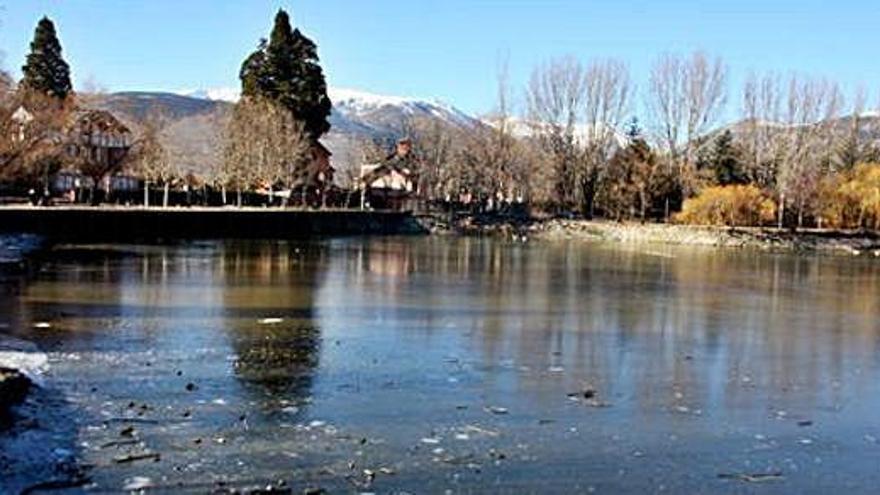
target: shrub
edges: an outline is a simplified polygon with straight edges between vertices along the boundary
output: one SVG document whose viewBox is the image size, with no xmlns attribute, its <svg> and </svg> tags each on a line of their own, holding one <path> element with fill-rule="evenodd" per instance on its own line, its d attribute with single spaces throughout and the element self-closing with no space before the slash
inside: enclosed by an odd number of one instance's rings
<svg viewBox="0 0 880 495">
<path fill-rule="evenodd" d="M 876 229 L 880 228 L 880 164 L 859 164 L 849 171 L 830 180 L 824 185 L 821 195 L 823 199 L 820 214 L 824 224 L 830 227 L 845 228 L 860 228 L 864 227 Z"/>
<path fill-rule="evenodd" d="M 749 226 L 763 225 L 773 221 L 776 214 L 776 207 L 774 202 L 764 194 L 762 190 L 753 185 L 732 185 L 706 188 L 698 196 L 685 200 L 681 212 L 674 216 L 674 221 L 678 223 L 706 225 Z"/>
</svg>

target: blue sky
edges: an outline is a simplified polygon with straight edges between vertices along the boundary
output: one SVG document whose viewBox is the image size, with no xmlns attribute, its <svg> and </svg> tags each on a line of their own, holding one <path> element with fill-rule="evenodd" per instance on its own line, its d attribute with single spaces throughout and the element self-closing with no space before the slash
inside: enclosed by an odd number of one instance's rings
<svg viewBox="0 0 880 495">
<path fill-rule="evenodd" d="M 0 48 L 4 53 L 3 67 L 18 74 L 37 20 L 46 13 L 56 24 L 77 85 L 91 79 L 107 90 L 172 90 L 237 86 L 239 63 L 271 28 L 273 15 L 280 6 L 291 12 L 294 23 L 317 42 L 329 84 L 384 94 L 438 98 L 475 114 L 492 109 L 497 61 L 507 56 L 513 84 L 523 87 L 534 64 L 556 56 L 572 55 L 585 60 L 595 57 L 618 57 L 629 64 L 637 84 L 643 88 L 653 59 L 662 52 L 699 49 L 722 56 L 731 68 L 733 90 L 749 70 L 797 71 L 834 78 L 849 88 L 864 83 L 872 96 L 880 95 L 880 0 L 641 0 L 417 0 L 407 1 L 375 0 L 0 0 Z"/>
</svg>

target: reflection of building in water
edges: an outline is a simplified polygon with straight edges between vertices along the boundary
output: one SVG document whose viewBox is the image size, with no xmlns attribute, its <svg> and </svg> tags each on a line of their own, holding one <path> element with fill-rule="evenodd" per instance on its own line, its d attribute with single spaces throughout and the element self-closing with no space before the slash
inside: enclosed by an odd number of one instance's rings
<svg viewBox="0 0 880 495">
<path fill-rule="evenodd" d="M 368 243 L 363 243 L 353 246 L 352 257 L 351 274 L 354 278 L 353 282 L 366 291 L 379 295 L 396 297 L 406 285 L 408 276 L 417 269 L 413 254 L 412 244 L 406 241 L 382 239 L 375 239 Z"/>
</svg>

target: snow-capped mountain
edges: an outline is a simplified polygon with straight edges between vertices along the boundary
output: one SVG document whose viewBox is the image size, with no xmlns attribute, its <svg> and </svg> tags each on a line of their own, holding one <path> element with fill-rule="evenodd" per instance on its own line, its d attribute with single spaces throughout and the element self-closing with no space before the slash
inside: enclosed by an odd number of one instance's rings
<svg viewBox="0 0 880 495">
<path fill-rule="evenodd" d="M 582 144 L 586 144 L 592 140 L 605 139 L 605 136 L 609 136 L 614 145 L 620 147 L 624 147 L 629 144 L 630 140 L 622 130 L 605 125 L 575 124 L 573 133 L 575 141 Z M 518 117 L 508 117 L 504 124 L 509 132 L 514 136 L 520 138 L 530 138 L 536 136 L 537 133 L 544 129 L 550 129 L 547 124 L 541 125 L 529 120 Z M 483 121 L 489 125 L 496 128 L 500 127 L 501 123 L 498 119 L 492 118 L 488 118 Z"/>
<path fill-rule="evenodd" d="M 454 127 L 469 128 L 480 124 L 479 120 L 448 104 L 435 100 L 379 95 L 357 90 L 338 88 L 331 88 L 328 92 L 333 104 L 333 112 L 330 118 L 331 125 L 337 132 L 376 135 L 398 135 L 405 120 L 422 118 L 435 119 Z"/>
<path fill-rule="evenodd" d="M 480 124 L 479 120 L 446 103 L 431 99 L 382 95 L 354 89 L 330 87 L 327 92 L 333 104 L 333 110 L 329 119 L 332 132 L 364 138 L 385 138 L 399 135 L 404 122 L 409 119 L 432 118 L 456 127 L 468 127 Z M 184 96 L 217 102 L 236 102 L 239 97 L 239 90 L 235 88 L 207 88 L 209 89 L 185 90 L 178 93 Z"/>
<path fill-rule="evenodd" d="M 380 137 L 392 137 L 399 134 L 404 122 L 408 119 L 428 118 L 435 119 L 456 127 L 468 127 L 480 124 L 479 120 L 446 103 L 430 99 L 382 95 L 354 89 L 330 87 L 327 92 L 333 104 L 333 110 L 329 119 L 331 124 L 331 132 L 375 138 Z M 239 90 L 235 88 L 208 88 L 195 90 L 185 90 L 177 93 L 183 96 L 216 102 L 236 102 L 239 97 Z"/>
<path fill-rule="evenodd" d="M 233 103 L 239 100 L 240 94 L 240 90 L 237 88 L 222 87 L 218 88 L 212 88 L 192 90 L 186 90 L 178 91 L 175 93 L 185 96 L 212 101 L 228 102 Z"/>
</svg>

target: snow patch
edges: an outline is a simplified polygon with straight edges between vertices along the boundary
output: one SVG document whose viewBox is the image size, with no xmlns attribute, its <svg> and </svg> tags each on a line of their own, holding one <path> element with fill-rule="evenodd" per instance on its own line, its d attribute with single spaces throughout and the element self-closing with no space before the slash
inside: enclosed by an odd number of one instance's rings
<svg viewBox="0 0 880 495">
<path fill-rule="evenodd" d="M 387 107 L 398 109 L 403 113 L 409 115 L 428 115 L 458 125 L 473 125 L 477 120 L 451 105 L 437 99 L 383 95 L 355 89 L 331 87 L 328 90 L 328 95 L 333 103 L 335 111 L 349 118 L 357 119 L 365 115 Z M 237 102 L 240 96 L 239 88 L 225 87 L 190 89 L 174 92 L 180 95 L 214 101 Z"/>
<path fill-rule="evenodd" d="M 4 336 L 0 336 L 0 366 L 5 367 L 18 369 L 24 373 L 33 380 L 38 383 L 40 378 L 48 369 L 48 358 L 47 354 L 39 350 L 35 344 L 22 340 Z"/>
<path fill-rule="evenodd" d="M 191 90 L 185 90 L 177 91 L 174 93 L 185 96 L 213 101 L 237 102 L 240 97 L 240 92 L 238 88 L 226 87 L 218 87 L 216 88 L 206 88 Z"/>
</svg>

